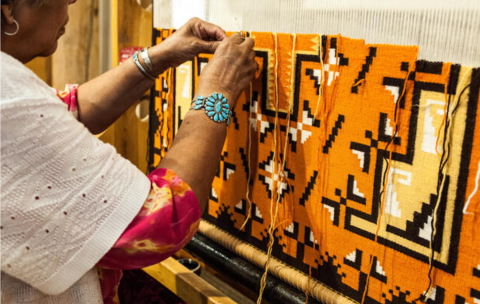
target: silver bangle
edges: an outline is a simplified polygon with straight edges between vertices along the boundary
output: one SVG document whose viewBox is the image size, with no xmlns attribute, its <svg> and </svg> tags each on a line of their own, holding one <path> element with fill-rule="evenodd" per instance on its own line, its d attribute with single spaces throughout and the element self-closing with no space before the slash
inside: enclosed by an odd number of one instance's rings
<svg viewBox="0 0 480 304">
<path fill-rule="evenodd" d="M 147 67 L 150 71 L 153 71 L 154 68 L 150 58 L 148 54 L 148 47 L 142 49 L 140 53 Z"/>
<path fill-rule="evenodd" d="M 145 70 L 145 69 L 141 64 L 138 58 L 138 52 L 139 54 L 138 50 L 133 56 L 133 60 L 137 67 L 144 76 L 154 81 L 156 80 L 156 77 L 153 76 Z"/>
</svg>

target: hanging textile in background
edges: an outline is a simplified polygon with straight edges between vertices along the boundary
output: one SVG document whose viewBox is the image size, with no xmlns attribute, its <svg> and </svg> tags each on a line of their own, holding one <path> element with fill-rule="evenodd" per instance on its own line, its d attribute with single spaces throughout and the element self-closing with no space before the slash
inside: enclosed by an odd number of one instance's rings
<svg viewBox="0 0 480 304">
<path fill-rule="evenodd" d="M 360 40 L 336 36 L 278 34 L 253 32 L 256 54 L 261 72 L 252 85 L 251 92 L 242 94 L 236 106 L 204 219 L 266 253 L 269 243 L 269 225 L 275 221 L 273 256 L 355 301 L 369 303 L 411 303 L 425 294 L 429 303 L 480 303 L 480 210 L 479 178 L 480 174 L 480 69 L 440 62 L 417 61 L 418 48 L 393 45 L 369 45 Z M 155 167 L 168 149 L 190 105 L 201 71 L 212 55 L 201 55 L 161 76 L 152 94 L 150 134 L 150 166 Z M 171 34 L 173 30 L 155 30 L 154 42 L 159 43 Z"/>
</svg>

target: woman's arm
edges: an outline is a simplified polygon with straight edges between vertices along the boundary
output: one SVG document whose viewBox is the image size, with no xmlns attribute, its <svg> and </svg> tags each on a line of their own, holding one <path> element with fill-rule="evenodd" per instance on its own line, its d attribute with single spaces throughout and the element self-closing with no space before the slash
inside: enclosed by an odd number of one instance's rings
<svg viewBox="0 0 480 304">
<path fill-rule="evenodd" d="M 101 75 L 86 83 L 79 86 L 78 91 L 78 112 L 79 120 L 88 128 L 91 133 L 96 134 L 103 132 L 114 122 L 155 83 L 141 74 L 131 58 L 121 65 Z"/>
<path fill-rule="evenodd" d="M 145 267 L 157 263 L 171 255 L 184 246 L 197 231 L 202 210 L 204 210 L 225 138 L 227 128 L 225 123 L 215 123 L 201 110 L 188 112 L 169 151 L 156 169 L 148 176 L 152 182 L 152 188 L 149 196 L 143 207 L 109 252 L 105 255 L 97 265 L 101 267 L 113 269 L 133 269 Z M 248 85 L 256 70 L 253 47 L 254 43 L 252 39 L 245 39 L 238 33 L 222 42 L 210 63 L 205 67 L 200 78 L 197 93 L 199 95 L 207 96 L 216 91 L 221 92 L 229 99 L 229 103 L 233 108 L 241 91 Z"/>
<path fill-rule="evenodd" d="M 171 169 L 190 185 L 200 204 L 200 210 L 204 210 L 208 197 L 226 135 L 227 128 L 225 123 L 215 123 L 208 117 L 203 110 L 197 111 L 191 110 L 186 115 L 170 149 L 158 167 Z M 257 68 L 255 60 L 254 43 L 252 38 L 244 38 L 241 34 L 236 33 L 222 42 L 218 47 L 212 59 L 203 70 L 198 85 L 196 94 L 206 97 L 215 92 L 221 93 L 228 98 L 229 104 L 233 108 L 240 94 L 248 85 L 254 76 Z"/>
<path fill-rule="evenodd" d="M 151 80 L 145 77 L 138 69 L 133 60 L 130 59 L 119 66 L 80 86 L 78 90 L 78 101 L 79 119 L 92 133 L 97 134 L 103 131 L 117 119 L 155 83 Z M 201 53 L 213 53 L 221 41 L 226 37 L 224 32 L 221 28 L 194 17 L 186 24 L 161 44 L 150 48 L 149 55 L 154 67 L 153 75 L 158 75 L 164 72 L 167 68 L 175 67 Z M 141 65 L 145 65 L 140 55 Z"/>
</svg>

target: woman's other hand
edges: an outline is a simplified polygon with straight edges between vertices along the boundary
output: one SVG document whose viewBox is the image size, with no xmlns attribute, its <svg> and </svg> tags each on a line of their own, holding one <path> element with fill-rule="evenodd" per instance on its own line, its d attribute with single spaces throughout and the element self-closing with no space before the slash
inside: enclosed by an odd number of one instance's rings
<svg viewBox="0 0 480 304">
<path fill-rule="evenodd" d="M 174 68 L 187 61 L 192 59 L 200 53 L 214 53 L 219 45 L 226 37 L 225 31 L 219 27 L 210 23 L 204 21 L 198 18 L 192 18 L 172 35 L 160 44 L 149 49 L 149 55 L 155 68 L 155 75 L 162 73 L 165 69 L 170 67 Z"/>
<path fill-rule="evenodd" d="M 207 96 L 214 92 L 220 92 L 228 98 L 230 104 L 234 106 L 240 94 L 249 84 L 255 75 L 258 66 L 255 60 L 254 40 L 250 38 L 246 38 L 240 33 L 235 33 L 230 37 L 222 41 L 218 46 L 213 57 L 203 70 L 200 78 L 196 93 L 199 95 Z"/>
</svg>

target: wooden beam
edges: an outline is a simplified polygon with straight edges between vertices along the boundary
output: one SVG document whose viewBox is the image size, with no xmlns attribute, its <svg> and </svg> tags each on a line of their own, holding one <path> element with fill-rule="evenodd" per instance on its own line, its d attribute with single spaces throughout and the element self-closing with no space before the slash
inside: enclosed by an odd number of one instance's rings
<svg viewBox="0 0 480 304">
<path fill-rule="evenodd" d="M 111 0 L 111 4 L 110 11 L 111 15 L 110 19 L 111 21 L 111 37 L 110 35 L 111 40 L 112 62 L 112 67 L 116 67 L 118 65 L 119 61 L 118 35 L 118 0 Z"/>
<path fill-rule="evenodd" d="M 189 304 L 232 304 L 236 303 L 217 289 L 208 283 L 172 258 L 168 258 L 161 263 L 142 269 L 148 274 L 170 290 Z"/>
</svg>

